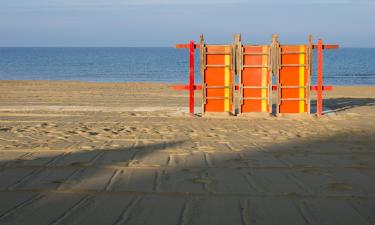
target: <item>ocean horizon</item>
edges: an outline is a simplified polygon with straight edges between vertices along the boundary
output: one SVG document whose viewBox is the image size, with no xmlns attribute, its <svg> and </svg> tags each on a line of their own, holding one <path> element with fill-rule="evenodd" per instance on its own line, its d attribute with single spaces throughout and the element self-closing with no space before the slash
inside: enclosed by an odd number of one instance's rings
<svg viewBox="0 0 375 225">
<path fill-rule="evenodd" d="M 105 82 L 151 82 L 174 83 L 188 83 L 188 64 L 189 54 L 187 50 L 170 47 L 0 47 L 0 80 L 51 80 L 74 81 Z M 324 85 L 375 85 L 375 48 L 351 48 L 347 47 L 336 50 L 324 50 Z M 201 83 L 199 68 L 199 57 L 197 49 L 195 73 L 196 83 Z M 312 84 L 316 84 L 316 51 L 313 52 L 313 65 Z"/>
</svg>

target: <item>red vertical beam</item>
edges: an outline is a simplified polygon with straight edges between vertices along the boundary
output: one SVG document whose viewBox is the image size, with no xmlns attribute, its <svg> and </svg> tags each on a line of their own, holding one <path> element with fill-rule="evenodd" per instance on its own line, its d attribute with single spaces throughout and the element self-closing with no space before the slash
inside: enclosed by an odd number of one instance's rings
<svg viewBox="0 0 375 225">
<path fill-rule="evenodd" d="M 189 47 L 190 53 L 190 80 L 189 84 L 190 96 L 190 102 L 189 106 L 190 110 L 190 114 L 193 115 L 194 113 L 194 52 L 195 46 L 194 41 L 190 41 Z"/>
<path fill-rule="evenodd" d="M 322 39 L 319 39 L 318 42 L 317 50 L 318 58 L 317 78 L 317 87 L 318 85 L 317 92 L 317 116 L 321 116 L 322 114 L 322 102 L 323 76 L 323 43 Z"/>
</svg>

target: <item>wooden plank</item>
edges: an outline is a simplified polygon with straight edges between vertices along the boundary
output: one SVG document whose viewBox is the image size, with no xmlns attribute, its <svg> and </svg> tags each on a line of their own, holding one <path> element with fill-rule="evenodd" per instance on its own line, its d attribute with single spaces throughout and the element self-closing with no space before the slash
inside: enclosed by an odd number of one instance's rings
<svg viewBox="0 0 375 225">
<path fill-rule="evenodd" d="M 179 84 L 177 85 L 173 85 L 172 88 L 174 90 L 190 90 L 190 86 L 189 85 Z M 331 91 L 333 90 L 333 86 L 324 86 L 322 87 L 323 91 Z M 202 90 L 202 85 L 194 85 L 194 90 Z M 316 91 L 318 90 L 318 86 L 310 86 L 310 90 L 312 91 Z M 275 85 L 272 86 L 272 91 L 277 91 L 277 86 Z M 239 86 L 237 85 L 235 85 L 235 90 L 239 90 Z"/>
<path fill-rule="evenodd" d="M 323 45 L 323 49 L 338 49 L 339 47 L 339 45 L 337 44 L 330 44 L 328 45 Z M 318 45 L 313 45 L 313 49 L 317 49 L 318 47 Z"/>
<path fill-rule="evenodd" d="M 176 43 L 175 48 L 180 49 L 189 49 L 190 48 L 190 44 L 177 44 Z M 199 49 L 200 47 L 200 45 L 196 44 L 194 46 L 195 49 Z"/>
</svg>

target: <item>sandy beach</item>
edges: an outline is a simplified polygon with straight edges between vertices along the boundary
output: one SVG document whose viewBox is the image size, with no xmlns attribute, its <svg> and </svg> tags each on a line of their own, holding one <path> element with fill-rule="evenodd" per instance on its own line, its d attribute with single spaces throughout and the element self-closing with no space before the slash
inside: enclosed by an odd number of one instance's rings
<svg viewBox="0 0 375 225">
<path fill-rule="evenodd" d="M 310 117 L 225 117 L 219 118 L 191 117 L 188 113 L 188 92 L 171 90 L 171 85 L 152 83 L 97 83 L 50 81 L 0 81 L 0 224 L 78 224 L 127 224 L 198 225 L 307 224 L 335 224 L 362 225 L 375 224 L 375 86 L 334 87 L 333 91 L 324 93 L 326 115 L 320 118 Z M 196 108 L 200 109 L 200 99 L 197 91 Z"/>
</svg>

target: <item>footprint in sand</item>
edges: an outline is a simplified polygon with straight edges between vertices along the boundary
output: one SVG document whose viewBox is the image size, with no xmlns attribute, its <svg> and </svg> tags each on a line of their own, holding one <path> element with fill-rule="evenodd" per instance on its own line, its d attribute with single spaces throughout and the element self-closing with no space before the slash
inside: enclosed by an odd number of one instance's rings
<svg viewBox="0 0 375 225">
<path fill-rule="evenodd" d="M 195 178 L 191 179 L 192 182 L 198 184 L 208 184 L 212 183 L 212 180 L 207 178 Z"/>
<path fill-rule="evenodd" d="M 316 168 L 304 168 L 306 169 L 302 169 L 301 172 L 303 173 L 315 175 L 321 175 L 323 174 L 321 170 L 322 169 Z"/>
<path fill-rule="evenodd" d="M 59 179 L 55 180 L 52 180 L 51 183 L 58 184 L 62 184 L 66 182 L 66 180 L 64 179 Z"/>
<path fill-rule="evenodd" d="M 129 160 L 127 164 L 129 166 L 139 166 L 140 164 L 141 163 L 137 160 Z"/>
<path fill-rule="evenodd" d="M 86 126 L 82 126 L 81 128 L 80 126 L 80 131 L 83 132 L 88 132 L 86 131 L 91 130 Z"/>
<path fill-rule="evenodd" d="M 107 147 L 113 150 L 121 150 L 127 147 L 124 147 L 118 144 L 112 144 Z"/>
<path fill-rule="evenodd" d="M 334 190 L 349 190 L 353 189 L 353 186 L 351 184 L 343 183 L 330 183 L 326 185 L 326 187 Z"/>
<path fill-rule="evenodd" d="M 39 158 L 33 157 L 30 157 L 26 158 L 20 158 L 16 159 L 15 163 L 17 164 L 20 163 L 24 162 L 37 160 Z"/>
<path fill-rule="evenodd" d="M 183 168 L 182 171 L 188 172 L 193 174 L 197 174 L 201 173 L 203 169 L 197 168 Z"/>
<path fill-rule="evenodd" d="M 17 133 L 21 133 L 27 131 L 24 129 L 18 129 L 14 132 Z"/>
<path fill-rule="evenodd" d="M 137 131 L 137 128 L 135 127 L 128 127 L 128 130 L 133 131 Z"/>
<path fill-rule="evenodd" d="M 88 162 L 74 162 L 70 164 L 73 166 L 84 167 L 86 167 L 93 165 L 92 164 Z"/>
<path fill-rule="evenodd" d="M 35 125 L 35 127 L 46 127 L 50 124 L 46 123 L 43 123 Z"/>
<path fill-rule="evenodd" d="M 80 147 L 82 150 L 91 150 L 95 147 L 92 146 L 86 145 L 84 145 Z"/>
<path fill-rule="evenodd" d="M 0 131 L 6 132 L 11 131 L 11 128 L 7 127 L 0 127 Z"/>
</svg>

